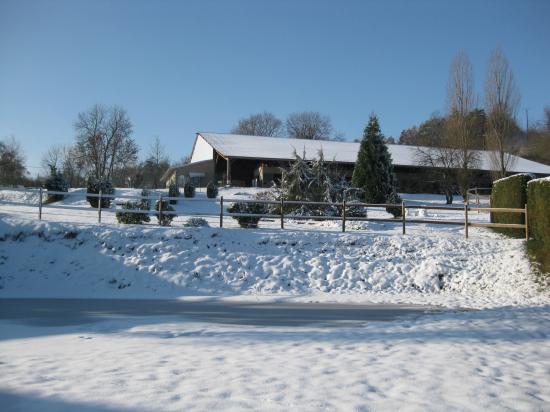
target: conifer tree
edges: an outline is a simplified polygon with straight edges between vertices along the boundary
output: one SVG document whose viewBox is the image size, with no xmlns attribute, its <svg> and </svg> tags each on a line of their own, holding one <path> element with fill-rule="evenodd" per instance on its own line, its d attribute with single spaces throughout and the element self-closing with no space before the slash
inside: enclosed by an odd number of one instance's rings
<svg viewBox="0 0 550 412">
<path fill-rule="evenodd" d="M 396 181 L 393 171 L 392 159 L 387 147 L 384 143 L 384 137 L 381 131 L 376 114 L 371 114 L 369 121 L 364 130 L 363 137 L 352 177 L 352 183 L 353 187 L 364 189 L 363 200 L 368 203 L 385 203 L 389 201 L 395 203 L 400 200 L 396 192 Z"/>
</svg>

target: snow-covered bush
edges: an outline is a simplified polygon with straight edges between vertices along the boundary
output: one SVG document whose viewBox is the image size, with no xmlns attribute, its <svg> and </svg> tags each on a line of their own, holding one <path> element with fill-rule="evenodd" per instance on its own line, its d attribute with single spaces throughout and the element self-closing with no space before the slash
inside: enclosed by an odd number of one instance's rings
<svg viewBox="0 0 550 412">
<path fill-rule="evenodd" d="M 218 188 L 216 184 L 212 181 L 210 181 L 207 186 L 206 189 L 207 197 L 210 198 L 216 198 L 218 194 Z"/>
<path fill-rule="evenodd" d="M 169 205 L 168 201 L 162 199 L 162 202 L 156 201 L 155 207 L 157 220 L 159 225 L 164 226 L 169 226 L 176 215 L 171 213 L 170 214 L 162 213 L 163 212 L 173 212 L 176 210 L 171 206 Z M 160 207 L 160 213 L 159 210 L 159 205 Z"/>
<path fill-rule="evenodd" d="M 178 197 L 180 196 L 180 192 L 178 186 L 175 184 L 171 184 L 168 189 L 168 197 Z M 171 204 L 177 204 L 177 200 L 175 199 L 173 199 L 168 202 Z"/>
<path fill-rule="evenodd" d="M 236 202 L 229 207 L 228 209 L 228 213 L 250 214 L 265 214 L 270 213 L 266 205 L 260 203 L 244 202 Z M 261 218 L 257 216 L 233 216 L 233 218 L 237 220 L 239 225 L 244 228 L 253 228 L 257 227 L 259 222 Z M 256 199 L 261 200 L 262 194 L 266 192 L 259 192 L 255 197 Z"/>
<path fill-rule="evenodd" d="M 399 205 L 400 206 L 390 207 L 386 207 L 386 211 L 391 214 L 392 214 L 394 218 L 398 218 L 402 216 L 402 208 L 401 206 L 402 200 L 398 194 L 394 192 L 392 192 L 386 199 L 386 203 Z"/>
<path fill-rule="evenodd" d="M 114 189 L 111 181 L 107 179 L 103 179 L 99 180 L 94 177 L 89 177 L 87 181 L 87 194 L 99 194 L 101 189 L 102 195 L 110 195 L 114 194 Z M 87 196 L 87 200 L 91 206 L 91 207 L 96 208 L 98 207 L 98 197 Z M 102 198 L 101 203 L 101 208 L 109 208 L 111 200 L 110 198 Z"/>
<path fill-rule="evenodd" d="M 47 191 L 64 192 L 68 192 L 68 184 L 61 172 L 59 172 L 55 166 L 50 166 L 50 174 L 45 183 L 45 187 Z M 47 202 L 49 203 L 58 201 L 63 199 L 65 195 L 55 194 L 48 194 Z"/>
<path fill-rule="evenodd" d="M 185 227 L 205 227 L 209 226 L 207 221 L 203 218 L 197 217 L 190 217 L 192 218 L 188 218 L 184 224 Z"/>
<path fill-rule="evenodd" d="M 192 183 L 188 181 L 184 186 L 184 197 L 189 198 L 191 198 L 195 197 L 196 188 L 195 187 Z"/>
<path fill-rule="evenodd" d="M 123 212 L 116 212 L 116 218 L 118 223 L 127 224 L 141 224 L 145 222 L 149 222 L 150 218 L 148 214 L 143 213 Z M 149 208 L 145 201 L 138 202 L 132 201 L 127 201 L 122 205 L 122 209 L 131 210 L 148 210 Z"/>
</svg>

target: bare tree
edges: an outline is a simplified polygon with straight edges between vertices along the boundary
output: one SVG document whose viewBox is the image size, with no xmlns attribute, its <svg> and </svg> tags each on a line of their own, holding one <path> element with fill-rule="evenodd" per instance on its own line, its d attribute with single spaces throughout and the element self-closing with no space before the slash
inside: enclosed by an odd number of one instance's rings
<svg viewBox="0 0 550 412">
<path fill-rule="evenodd" d="M 108 108 L 101 105 L 95 105 L 87 111 L 79 114 L 75 127 L 77 134 L 76 143 L 80 158 L 85 161 L 94 177 L 98 179 L 111 179 L 114 169 L 123 167 L 137 160 L 138 147 L 132 137 L 132 125 L 124 109 L 118 106 Z"/>
<path fill-rule="evenodd" d="M 333 128 L 329 117 L 322 115 L 318 112 L 297 112 L 289 115 L 286 122 L 286 127 L 288 136 L 293 138 L 315 140 L 330 140 L 330 137 L 333 131 Z"/>
<path fill-rule="evenodd" d="M 246 118 L 240 119 L 237 126 L 233 128 L 231 132 L 235 134 L 247 135 L 264 136 L 272 137 L 273 136 L 279 136 L 282 131 L 282 121 L 269 112 L 265 111 L 261 113 L 253 114 Z"/>
<path fill-rule="evenodd" d="M 161 187 L 160 179 L 164 173 L 170 166 L 170 160 L 166 152 L 164 147 L 161 143 L 159 138 L 156 136 L 150 148 L 148 156 L 144 163 L 144 170 L 145 178 L 151 187 L 155 189 Z"/>
<path fill-rule="evenodd" d="M 8 185 L 13 186 L 21 184 L 25 182 L 26 176 L 25 158 L 20 143 L 12 136 L 0 142 L 0 185 Z"/>
<path fill-rule="evenodd" d="M 418 146 L 415 155 L 417 164 L 430 168 L 435 176 L 441 188 L 445 195 L 447 204 L 452 204 L 455 190 L 456 172 L 459 165 L 459 150 L 449 145 L 432 147 Z"/>
<path fill-rule="evenodd" d="M 510 153 L 513 148 L 513 141 L 514 133 L 517 128 L 515 117 L 520 98 L 510 66 L 501 49 L 497 48 L 493 52 L 490 59 L 485 88 L 485 102 L 488 126 L 486 144 L 491 153 L 491 160 L 493 168 L 497 173 L 497 177 L 504 177 L 510 168 L 515 157 Z"/>
<path fill-rule="evenodd" d="M 476 97 L 474 91 L 473 73 L 472 66 L 469 59 L 465 53 L 459 52 L 454 59 L 451 65 L 448 86 L 448 103 L 449 113 L 447 117 L 446 126 L 448 143 L 446 146 L 453 149 L 452 153 L 457 156 L 457 179 L 460 191 L 465 198 L 469 187 L 471 170 L 479 164 L 479 152 L 474 150 L 475 144 L 475 125 L 473 117 L 470 114 L 476 106 Z"/>
<path fill-rule="evenodd" d="M 63 151 L 64 147 L 60 145 L 52 145 L 46 152 L 42 157 L 41 162 L 41 166 L 45 174 L 48 174 L 53 167 L 57 170 L 60 170 L 62 165 L 63 159 Z"/>
</svg>

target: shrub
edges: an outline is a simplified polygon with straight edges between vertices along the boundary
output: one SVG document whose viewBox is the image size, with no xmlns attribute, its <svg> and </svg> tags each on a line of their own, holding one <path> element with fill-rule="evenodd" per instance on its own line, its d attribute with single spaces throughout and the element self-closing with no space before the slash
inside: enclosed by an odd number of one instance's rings
<svg viewBox="0 0 550 412">
<path fill-rule="evenodd" d="M 529 230 L 531 235 L 534 239 L 539 240 L 549 245 L 550 249 L 550 178 L 531 180 L 527 185 L 527 200 L 528 208 Z"/>
<path fill-rule="evenodd" d="M 66 180 L 61 173 L 57 169 L 55 166 L 50 166 L 50 174 L 45 183 L 45 187 L 48 191 L 63 192 L 68 192 L 68 184 Z M 61 200 L 64 198 L 64 195 L 56 194 L 48 194 L 47 202 L 49 203 Z"/>
<path fill-rule="evenodd" d="M 267 211 L 263 204 L 255 203 L 241 202 L 237 202 L 227 209 L 229 213 L 252 214 L 266 214 Z M 256 228 L 261 217 L 253 216 L 233 216 L 233 218 L 237 220 L 240 227 L 247 228 Z"/>
<path fill-rule="evenodd" d="M 195 191 L 196 191 L 195 187 L 191 182 L 187 182 L 184 186 L 184 197 L 188 198 L 192 198 L 195 197 Z"/>
<path fill-rule="evenodd" d="M 176 215 L 174 214 L 159 213 L 159 202 L 160 204 L 160 212 L 173 212 L 176 210 L 171 206 L 170 206 L 168 201 L 162 199 L 162 202 L 156 201 L 155 207 L 157 220 L 159 225 L 164 226 L 169 226 Z"/>
<path fill-rule="evenodd" d="M 402 200 L 398 194 L 394 192 L 393 192 L 387 197 L 386 202 L 390 204 L 399 204 L 399 206 L 391 207 L 386 207 L 386 211 L 391 214 L 392 214 L 394 218 L 397 218 L 402 217 L 402 210 L 401 206 Z"/>
<path fill-rule="evenodd" d="M 116 218 L 118 223 L 129 224 L 141 224 L 145 222 L 149 222 L 150 218 L 148 214 L 143 213 L 125 212 L 116 212 Z M 148 210 L 149 208 L 145 201 L 140 202 L 128 201 L 122 205 L 122 209 L 131 210 Z"/>
<path fill-rule="evenodd" d="M 207 221 L 203 218 L 197 217 L 192 217 L 188 219 L 187 220 L 184 224 L 185 227 L 200 227 L 209 226 Z"/>
<path fill-rule="evenodd" d="M 172 184 L 169 186 L 168 193 L 168 197 L 178 197 L 180 196 L 180 192 L 178 187 L 176 184 Z M 171 204 L 177 204 L 177 200 L 176 199 L 172 199 L 168 202 Z M 192 197 L 195 195 L 191 196 Z"/>
<path fill-rule="evenodd" d="M 114 195 L 114 189 L 110 180 L 104 179 L 99 180 L 93 177 L 89 177 L 87 181 L 87 193 L 92 194 L 99 194 L 101 189 L 102 195 Z M 96 208 L 98 207 L 98 197 L 87 196 L 87 200 L 91 206 L 91 207 Z M 101 208 L 109 208 L 111 200 L 110 198 L 102 198 L 101 204 Z"/>
<path fill-rule="evenodd" d="M 146 211 L 150 209 L 150 194 L 149 190 L 145 189 L 142 189 L 141 194 L 142 197 L 147 197 L 147 199 L 141 199 L 142 204 L 146 207 Z"/>
<path fill-rule="evenodd" d="M 491 196 L 491 207 L 498 208 L 524 208 L 527 201 L 527 183 L 533 178 L 527 174 L 517 174 L 512 176 L 494 181 Z M 496 223 L 519 224 L 524 224 L 525 220 L 524 214 L 520 213 L 514 213 L 499 212 L 495 213 L 491 213 L 491 222 Z M 523 229 L 502 228 L 495 228 L 494 230 L 500 233 L 513 237 L 522 237 L 526 234 Z"/>
<path fill-rule="evenodd" d="M 212 181 L 210 182 L 209 182 L 206 189 L 208 199 L 209 198 L 216 198 L 218 194 L 218 188 L 216 184 Z"/>
</svg>

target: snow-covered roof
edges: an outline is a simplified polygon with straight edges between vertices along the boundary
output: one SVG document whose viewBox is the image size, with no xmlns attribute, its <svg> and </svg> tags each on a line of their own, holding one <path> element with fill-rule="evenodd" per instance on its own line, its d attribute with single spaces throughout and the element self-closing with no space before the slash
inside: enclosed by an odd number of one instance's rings
<svg viewBox="0 0 550 412">
<path fill-rule="evenodd" d="M 328 161 L 334 161 L 342 163 L 355 163 L 360 144 L 352 142 L 347 142 L 312 140 L 286 138 L 198 132 L 194 147 L 194 151 L 205 142 L 224 157 L 237 158 L 254 158 L 270 160 L 294 160 L 294 150 L 301 156 L 305 153 L 306 159 L 313 159 L 317 157 L 319 151 L 323 150 L 324 158 Z M 394 165 L 403 166 L 418 166 L 417 154 L 419 146 L 388 144 Z M 542 174 L 550 174 L 550 166 L 519 157 L 513 156 L 515 158 L 512 162 L 511 172 L 522 172 Z M 479 170 L 491 170 L 490 152 L 480 150 L 481 165 Z M 192 158 L 196 157 L 194 152 Z M 205 160 L 201 155 L 200 159 Z"/>
</svg>

